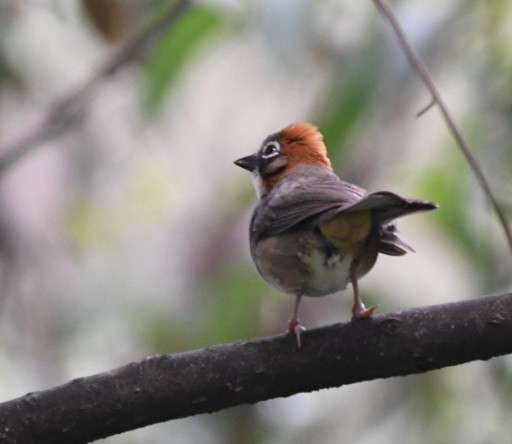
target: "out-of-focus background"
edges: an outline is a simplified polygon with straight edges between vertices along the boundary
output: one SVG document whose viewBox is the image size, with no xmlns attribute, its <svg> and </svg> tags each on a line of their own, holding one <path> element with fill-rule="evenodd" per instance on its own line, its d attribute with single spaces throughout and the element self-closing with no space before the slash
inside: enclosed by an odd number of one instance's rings
<svg viewBox="0 0 512 444">
<path fill-rule="evenodd" d="M 510 257 L 503 233 L 435 107 L 418 119 L 414 116 L 431 101 L 427 92 L 411 72 L 389 28 L 370 1 L 227 0 L 196 5 L 160 36 L 145 54 L 97 84 L 86 105 L 58 136 L 47 138 L 0 177 L 0 401 L 4 401 L 75 378 L 114 368 L 155 353 L 171 353 L 284 331 L 293 300 L 271 288 L 258 275 L 249 257 L 248 221 L 256 200 L 248 173 L 234 166 L 231 161 L 257 150 L 262 139 L 293 121 L 310 121 L 320 127 L 339 176 L 372 191 L 383 189 L 440 203 L 440 210 L 400 221 L 401 236 L 418 251 L 400 258 L 380 257 L 374 270 L 361 282 L 362 298 L 385 312 L 482 296 L 511 289 Z M 482 363 L 474 363 L 416 376 L 363 383 L 166 423 L 110 438 L 107 443 L 397 443 L 509 443 L 512 400 L 512 359 L 505 357 Z M 54 102 L 79 88 L 129 41 L 165 13 L 171 1 L 129 0 L 0 0 L 0 149 L 31 132 Z M 405 0 L 393 2 L 399 19 L 430 70 L 510 218 L 512 209 L 512 5 L 506 0 Z M 311 327 L 350 319 L 351 290 L 302 303 L 301 321 Z"/>
</svg>

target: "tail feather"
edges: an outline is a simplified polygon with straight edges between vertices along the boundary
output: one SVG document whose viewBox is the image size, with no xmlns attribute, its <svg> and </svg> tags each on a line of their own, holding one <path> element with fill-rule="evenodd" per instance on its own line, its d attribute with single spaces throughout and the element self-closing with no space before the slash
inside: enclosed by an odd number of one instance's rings
<svg viewBox="0 0 512 444">
<path fill-rule="evenodd" d="M 357 203 L 346 210 L 348 212 L 371 210 L 374 222 L 386 224 L 397 218 L 411 214 L 428 211 L 438 208 L 436 204 L 426 201 L 403 198 L 393 193 L 385 191 L 370 194 Z"/>
<path fill-rule="evenodd" d="M 372 216 L 372 222 L 378 227 L 377 238 L 377 245 L 379 253 L 394 256 L 400 256 L 410 252 L 414 252 L 414 249 L 398 237 L 395 219 L 411 214 L 428 211 L 438 208 L 438 205 L 427 201 L 403 198 L 393 193 L 384 191 L 369 194 L 364 197 L 358 202 L 342 209 L 343 213 L 361 212 L 370 211 Z"/>
<path fill-rule="evenodd" d="M 415 252 L 415 250 L 409 245 L 403 241 L 396 235 L 397 231 L 396 224 L 393 222 L 386 224 L 379 227 L 377 246 L 380 253 L 392 256 L 401 256 L 409 252 Z"/>
</svg>

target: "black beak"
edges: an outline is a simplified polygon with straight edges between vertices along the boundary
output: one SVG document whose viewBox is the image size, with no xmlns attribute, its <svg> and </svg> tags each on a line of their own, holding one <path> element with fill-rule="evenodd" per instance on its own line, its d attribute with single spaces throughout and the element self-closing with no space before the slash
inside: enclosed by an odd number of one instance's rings
<svg viewBox="0 0 512 444">
<path fill-rule="evenodd" d="M 235 161 L 234 160 L 234 164 L 251 172 L 253 172 L 257 167 L 257 156 L 254 154 L 239 159 Z"/>
</svg>

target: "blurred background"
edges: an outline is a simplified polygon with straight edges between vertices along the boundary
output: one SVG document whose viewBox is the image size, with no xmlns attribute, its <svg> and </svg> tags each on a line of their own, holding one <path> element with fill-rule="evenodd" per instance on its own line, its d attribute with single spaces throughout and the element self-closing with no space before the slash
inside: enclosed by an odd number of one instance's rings
<svg viewBox="0 0 512 444">
<path fill-rule="evenodd" d="M 381 256 L 372 272 L 360 282 L 365 304 L 378 304 L 380 313 L 483 296 L 512 289 L 511 260 L 503 233 L 435 107 L 418 119 L 414 116 L 430 102 L 429 94 L 412 73 L 386 22 L 379 16 L 372 1 L 228 0 L 193 4 L 175 23 L 154 39 L 143 54 L 123 64 L 116 74 L 99 79 L 78 111 L 49 134 L 35 138 L 32 151 L 4 171 L 0 178 L 0 402 L 155 354 L 177 352 L 285 331 L 294 298 L 275 291 L 259 277 L 249 256 L 248 221 L 256 200 L 249 174 L 231 162 L 257 150 L 263 138 L 294 121 L 308 121 L 320 126 L 338 175 L 371 191 L 383 189 L 440 203 L 440 210 L 400 221 L 401 236 L 418 251 L 400 258 Z M 485 443 L 510 441 L 509 413 L 512 406 L 512 358 L 505 357 L 415 376 L 362 383 L 161 424 L 109 438 L 108 443 L 392 443 Z M 166 0 L 0 0 L 0 156 L 39 127 L 54 103 L 79 89 L 130 42 L 167 13 L 173 2 Z M 433 75 L 450 108 L 463 129 L 509 218 L 512 214 L 512 4 L 504 0 L 405 0 L 392 2 L 399 19 Z M 300 315 L 304 325 L 311 327 L 350 320 L 351 289 L 337 295 L 303 301 Z"/>
</svg>

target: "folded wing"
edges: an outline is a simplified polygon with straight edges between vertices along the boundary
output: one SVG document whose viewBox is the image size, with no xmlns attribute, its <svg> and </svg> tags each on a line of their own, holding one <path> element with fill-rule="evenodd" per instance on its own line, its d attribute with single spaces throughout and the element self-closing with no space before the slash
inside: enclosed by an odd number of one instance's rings
<svg viewBox="0 0 512 444">
<path fill-rule="evenodd" d="M 370 211 L 373 226 L 378 230 L 379 252 L 389 255 L 401 255 L 414 250 L 396 236 L 396 226 L 393 220 L 406 215 L 436 209 L 437 205 L 424 201 L 403 198 L 393 193 L 384 191 L 369 194 L 363 189 L 340 179 L 332 172 L 324 168 L 308 165 L 293 169 L 286 181 L 279 182 L 269 194 L 261 200 L 251 222 L 251 227 L 256 239 L 278 234 L 314 219 L 336 231 L 336 227 L 329 221 L 337 219 L 343 220 L 343 215 Z"/>
</svg>

